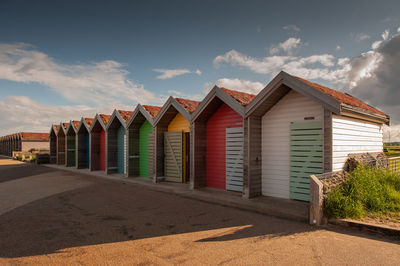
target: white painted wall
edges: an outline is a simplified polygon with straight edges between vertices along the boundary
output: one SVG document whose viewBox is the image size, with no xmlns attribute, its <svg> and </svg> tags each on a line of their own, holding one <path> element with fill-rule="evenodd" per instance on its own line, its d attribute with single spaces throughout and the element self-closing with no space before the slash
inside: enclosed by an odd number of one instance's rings
<svg viewBox="0 0 400 266">
<path fill-rule="evenodd" d="M 290 155 L 290 122 L 304 122 L 304 117 L 314 117 L 314 121 L 323 121 L 323 109 L 321 105 L 294 91 L 290 91 L 287 95 L 282 98 L 273 108 L 262 117 L 262 195 L 285 198 L 289 198 Z"/>
<path fill-rule="evenodd" d="M 45 150 L 49 150 L 49 141 L 28 141 L 22 141 L 22 144 L 21 151 L 28 151 L 33 148 L 38 149 Z"/>
<path fill-rule="evenodd" d="M 332 117 L 332 142 L 333 146 L 332 159 L 333 163 L 332 167 L 334 172 L 342 169 L 349 153 L 379 152 L 383 152 L 383 130 L 382 126 L 383 125 L 342 116 L 334 115 Z"/>
</svg>

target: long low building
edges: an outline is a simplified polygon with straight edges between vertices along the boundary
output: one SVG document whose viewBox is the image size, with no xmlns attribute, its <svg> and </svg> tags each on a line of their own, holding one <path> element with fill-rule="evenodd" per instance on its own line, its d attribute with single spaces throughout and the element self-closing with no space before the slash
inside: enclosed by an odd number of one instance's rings
<svg viewBox="0 0 400 266">
<path fill-rule="evenodd" d="M 265 196 L 305 201 L 309 200 L 309 176 L 342 169 L 350 153 L 383 152 L 383 125 L 389 125 L 390 119 L 388 115 L 352 96 L 300 78 L 281 71 L 257 96 L 216 86 L 209 92 L 201 102 L 179 98 L 169 97 L 163 106 L 138 105 L 130 111 L 114 110 L 113 115 L 97 114 L 88 125 L 83 123 L 87 119 L 81 118 L 81 125 L 70 131 L 72 142 L 70 143 L 71 149 L 77 149 L 74 154 L 82 154 L 77 160 L 80 169 L 84 166 L 92 171 L 104 171 L 108 174 L 117 174 L 128 177 L 144 177 L 156 182 L 164 181 L 190 184 L 191 190 L 204 187 L 239 192 L 245 198 Z M 65 165 L 65 148 L 67 144 L 65 134 L 68 124 L 51 127 L 51 149 L 58 159 L 51 162 Z M 77 138 L 74 136 L 81 128 L 89 136 Z"/>
<path fill-rule="evenodd" d="M 36 150 L 49 150 L 49 133 L 25 132 L 20 132 L 18 133 L 12 134 L 0 137 L 0 154 L 6 156 L 12 156 L 12 152 L 27 152 L 33 149 Z"/>
</svg>

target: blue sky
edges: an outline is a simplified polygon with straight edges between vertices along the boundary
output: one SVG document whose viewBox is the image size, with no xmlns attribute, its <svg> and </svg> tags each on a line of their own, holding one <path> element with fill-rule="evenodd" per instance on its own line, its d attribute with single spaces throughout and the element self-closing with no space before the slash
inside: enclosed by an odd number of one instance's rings
<svg viewBox="0 0 400 266">
<path fill-rule="evenodd" d="M 108 112 L 115 108 L 133 109 L 137 102 L 148 104 L 161 104 L 168 95 L 201 99 L 214 84 L 257 93 L 281 69 L 331 87 L 349 92 L 395 116 L 400 116 L 400 109 L 393 104 L 388 107 L 386 96 L 378 100 L 369 87 L 360 85 L 376 74 L 382 64 L 379 53 L 396 39 L 400 25 L 400 1 L 377 1 L 373 3 L 361 1 L 297 1 L 143 1 L 139 3 L 135 1 L 50 1 L 14 1 L 0 2 L 0 110 L 9 117 L 0 124 L 0 135 L 22 130 L 47 130 L 50 124 L 61 120 L 78 119 L 83 115 L 92 116 L 97 112 Z M 20 112 L 26 114 L 28 106 L 33 106 L 42 113 L 21 118 Z M 381 93 L 388 95 L 400 95 L 390 87 Z M 400 119 L 394 118 L 394 129 L 399 128 Z M 360 70 L 360 64 L 367 72 Z"/>
</svg>

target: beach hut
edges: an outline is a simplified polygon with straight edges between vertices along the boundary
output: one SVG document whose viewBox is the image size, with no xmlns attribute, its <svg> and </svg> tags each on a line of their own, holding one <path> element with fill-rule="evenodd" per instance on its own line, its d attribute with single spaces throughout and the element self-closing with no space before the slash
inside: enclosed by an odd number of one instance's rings
<svg viewBox="0 0 400 266">
<path fill-rule="evenodd" d="M 67 129 L 66 130 L 66 166 L 69 167 L 75 167 L 77 158 L 76 153 L 76 147 L 77 143 L 76 140 L 77 128 L 79 124 L 79 121 L 75 120 L 71 120 L 69 124 Z"/>
<path fill-rule="evenodd" d="M 92 125 L 90 129 L 90 171 L 100 170 L 105 171 L 106 169 L 106 127 L 110 118 L 110 115 L 100 114 L 96 114 Z"/>
<path fill-rule="evenodd" d="M 57 133 L 59 129 L 59 125 L 52 125 L 49 134 L 49 138 L 50 156 L 50 163 L 52 164 L 56 164 L 57 162 Z"/>
<path fill-rule="evenodd" d="M 164 179 L 165 181 L 186 183 L 189 179 L 190 175 L 190 160 L 190 127 L 191 115 L 196 109 L 200 102 L 181 98 L 170 97 L 159 112 L 154 122 L 155 142 L 155 171 L 154 180 L 156 183 L 158 179 Z"/>
<path fill-rule="evenodd" d="M 77 162 L 76 167 L 79 168 L 88 168 L 89 170 L 90 164 L 90 141 L 89 136 L 90 128 L 92 124 L 94 119 L 92 118 L 84 118 L 82 117 L 79 124 L 77 128 L 77 132 L 76 136 L 77 140 Z"/>
<path fill-rule="evenodd" d="M 70 123 L 60 123 L 59 129 L 57 132 L 57 164 L 60 165 L 65 165 L 66 161 L 66 129 L 68 128 L 69 124 Z"/>
<path fill-rule="evenodd" d="M 126 123 L 130 118 L 133 112 L 131 111 L 118 110 L 114 110 L 107 125 L 106 132 L 106 173 L 108 174 L 118 172 L 116 173 L 125 174 L 126 172 L 126 133 Z"/>
<path fill-rule="evenodd" d="M 245 144 L 244 148 L 245 160 L 245 175 L 246 197 L 252 197 L 260 195 L 307 201 L 309 200 L 309 178 L 311 174 L 319 174 L 342 169 L 349 153 L 382 152 L 383 148 L 383 125 L 389 123 L 389 116 L 352 96 L 288 74 L 282 71 L 266 86 L 246 108 L 245 129 Z"/>
<path fill-rule="evenodd" d="M 157 106 L 143 105 L 138 104 L 133 113 L 130 119 L 127 123 L 127 147 L 129 147 L 127 150 L 127 176 L 138 177 L 144 177 L 148 178 L 154 176 L 154 150 L 155 140 L 153 130 L 154 119 L 162 108 Z"/>
<path fill-rule="evenodd" d="M 215 86 L 204 99 L 193 114 L 192 119 L 192 164 L 192 175 L 191 184 L 192 188 L 204 187 L 205 186 L 220 189 L 241 192 L 243 191 L 243 123 L 245 112 L 245 107 L 254 99 L 255 95 L 219 87 Z"/>
</svg>

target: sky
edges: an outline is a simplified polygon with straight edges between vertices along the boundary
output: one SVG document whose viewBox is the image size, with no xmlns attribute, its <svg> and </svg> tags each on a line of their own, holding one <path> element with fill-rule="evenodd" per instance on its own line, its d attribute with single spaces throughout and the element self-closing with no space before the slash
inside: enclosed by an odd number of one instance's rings
<svg viewBox="0 0 400 266">
<path fill-rule="evenodd" d="M 231 89 L 257 93 L 281 70 L 353 95 L 389 114 L 391 118 L 391 128 L 385 128 L 385 140 L 400 140 L 400 12 L 400 1 L 263 1 L 117 1 L 14 1 L 1 0 L 0 8 L 0 135 L 23 131 L 39 131 L 48 132 L 51 124 L 62 121 L 79 120 L 82 116 L 93 117 L 97 113 L 110 113 L 115 109 L 133 110 L 138 103 L 145 104 L 162 105 L 168 96 L 182 97 L 200 101 L 214 85 L 223 86 Z"/>
</svg>

